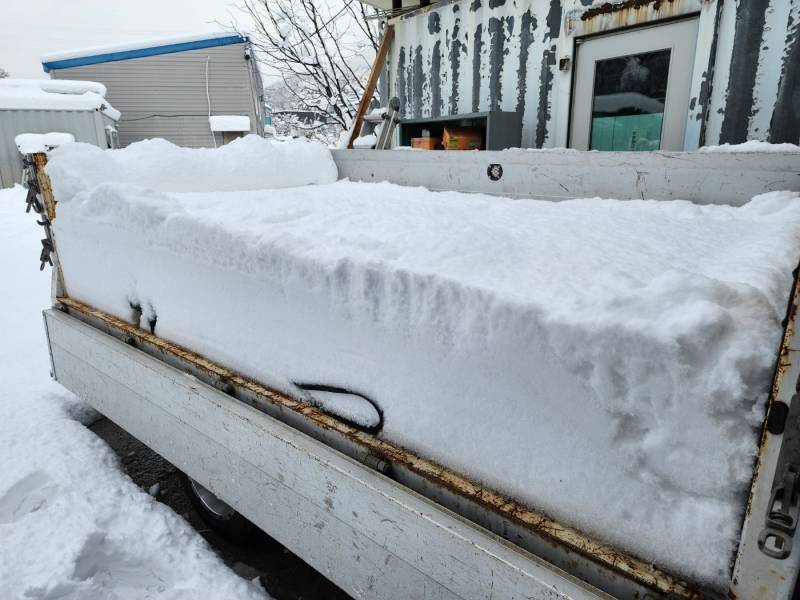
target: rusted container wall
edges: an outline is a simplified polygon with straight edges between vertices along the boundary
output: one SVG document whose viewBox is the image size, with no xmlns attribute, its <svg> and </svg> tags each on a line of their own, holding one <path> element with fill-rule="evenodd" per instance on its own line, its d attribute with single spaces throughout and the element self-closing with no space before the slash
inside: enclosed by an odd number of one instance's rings
<svg viewBox="0 0 800 600">
<path fill-rule="evenodd" d="M 717 67 L 715 71 L 707 129 L 708 143 L 725 142 L 736 143 L 751 139 L 796 143 L 800 140 L 800 0 L 741 0 L 737 2 L 725 2 L 721 11 L 716 55 Z"/>
<path fill-rule="evenodd" d="M 687 151 L 703 145 L 752 139 L 799 142 L 800 133 L 800 0 L 756 0 L 719 2 L 715 0 L 628 0 L 612 3 L 605 0 L 446 0 L 396 19 L 396 37 L 388 64 L 389 93 L 401 98 L 401 116 L 415 118 L 493 110 L 514 111 L 522 114 L 522 147 L 554 147 L 567 145 L 576 40 L 582 37 L 683 16 L 699 15 L 700 21 L 685 145 Z M 565 69 L 559 69 L 559 60 L 565 59 Z"/>
</svg>

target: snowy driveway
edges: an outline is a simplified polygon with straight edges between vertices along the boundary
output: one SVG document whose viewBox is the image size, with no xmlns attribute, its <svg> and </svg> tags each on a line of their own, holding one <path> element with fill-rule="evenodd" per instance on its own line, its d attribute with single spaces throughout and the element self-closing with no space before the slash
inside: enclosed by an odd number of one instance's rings
<svg viewBox="0 0 800 600">
<path fill-rule="evenodd" d="M 0 190 L 0 435 L 0 598 L 68 598 L 97 599 L 170 598 L 258 599 L 267 597 L 261 588 L 230 571 L 187 522 L 135 485 L 120 469 L 118 459 L 104 442 L 82 424 L 92 417 L 91 409 L 48 378 L 49 366 L 41 312 L 49 303 L 49 274 L 37 270 L 42 230 L 35 223 L 35 214 L 24 214 L 24 189 Z"/>
</svg>

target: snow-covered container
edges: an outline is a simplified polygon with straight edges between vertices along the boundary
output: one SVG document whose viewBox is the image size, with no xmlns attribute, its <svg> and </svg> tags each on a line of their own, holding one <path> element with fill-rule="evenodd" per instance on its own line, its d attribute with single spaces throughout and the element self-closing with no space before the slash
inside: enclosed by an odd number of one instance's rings
<svg viewBox="0 0 800 600">
<path fill-rule="evenodd" d="M 71 134 L 76 141 L 89 143 L 104 148 L 116 147 L 116 127 L 121 114 L 111 106 L 105 98 L 106 87 L 96 82 L 13 79 L 0 79 L 0 187 L 8 188 L 20 182 L 22 174 L 22 158 L 15 138 L 22 134 L 44 134 L 55 132 Z"/>
</svg>

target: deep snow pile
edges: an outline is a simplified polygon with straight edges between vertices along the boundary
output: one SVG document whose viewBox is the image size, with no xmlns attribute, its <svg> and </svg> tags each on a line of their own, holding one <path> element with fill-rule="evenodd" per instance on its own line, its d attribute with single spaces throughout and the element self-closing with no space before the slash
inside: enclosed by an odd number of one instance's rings
<svg viewBox="0 0 800 600">
<path fill-rule="evenodd" d="M 192 528 L 165 506 L 157 502 L 120 472 L 116 458 L 105 444 L 79 422 L 89 416 L 89 408 L 48 378 L 49 364 L 41 313 L 49 303 L 50 276 L 37 270 L 42 231 L 32 214 L 24 214 L 25 190 L 0 190 L 0 325 L 4 339 L 0 349 L 0 598 L 74 598 L 98 600 L 153 598 L 195 599 L 264 598 L 263 591 L 229 571 Z"/>
<path fill-rule="evenodd" d="M 272 385 L 291 390 L 293 382 L 333 385 L 367 395 L 383 410 L 385 425 L 381 434 L 636 554 L 692 578 L 724 586 L 736 541 L 793 269 L 800 254 L 800 200 L 795 193 L 770 193 L 740 208 L 651 201 L 578 200 L 555 203 L 428 191 L 385 184 L 338 183 L 253 192 L 253 185 L 271 186 L 270 177 L 255 169 L 250 180 L 214 176 L 235 152 L 241 159 L 256 143 L 244 141 L 218 151 L 179 150 L 152 141 L 109 153 L 80 143 L 55 150 L 48 168 L 59 204 L 56 231 L 69 294 L 128 320 L 132 304 L 141 305 L 147 320 L 157 315 L 156 333 Z M 303 165 L 309 174 L 330 170 L 329 157 L 308 155 Z M 311 146 L 272 145 L 270 153 L 293 155 Z M 185 194 L 171 171 L 191 171 Z"/>
<path fill-rule="evenodd" d="M 158 190 L 168 192 L 200 192 L 208 190 L 212 181 L 215 191 L 241 191 L 336 182 L 337 170 L 329 151 L 322 145 L 305 141 L 273 142 L 254 135 L 250 135 L 216 149 L 192 149 L 179 147 L 160 138 L 132 145 L 120 152 L 94 153 L 84 147 L 71 154 L 67 168 L 59 168 L 58 161 L 49 169 L 59 181 L 60 196 L 70 198 L 79 191 L 92 188 L 102 183 L 127 184 L 142 187 L 156 185 Z"/>
</svg>

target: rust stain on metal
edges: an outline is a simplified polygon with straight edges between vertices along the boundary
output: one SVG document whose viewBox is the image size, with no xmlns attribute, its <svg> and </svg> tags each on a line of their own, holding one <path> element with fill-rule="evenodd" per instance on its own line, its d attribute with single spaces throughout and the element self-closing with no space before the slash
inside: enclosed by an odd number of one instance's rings
<svg viewBox="0 0 800 600">
<path fill-rule="evenodd" d="M 660 10 L 664 4 L 671 4 L 681 0 L 623 0 L 622 2 L 616 3 L 606 2 L 598 6 L 587 9 L 581 16 L 581 20 L 586 21 L 598 16 L 630 11 L 638 11 L 643 8 L 651 7 L 656 12 Z"/>
<path fill-rule="evenodd" d="M 580 17 L 585 33 L 593 33 L 599 26 L 603 29 L 624 27 L 636 25 L 673 16 L 680 7 L 681 0 L 624 0 L 616 3 L 608 2 L 587 9 Z M 602 19 L 605 26 L 599 24 Z"/>
<path fill-rule="evenodd" d="M 767 429 L 767 419 L 774 403 L 779 397 L 784 386 L 793 385 L 793 382 L 786 381 L 788 371 L 792 365 L 793 353 L 800 353 L 800 348 L 791 348 L 790 343 L 795 338 L 797 329 L 798 305 L 800 305 L 800 264 L 794 272 L 794 278 L 787 314 L 783 323 L 784 331 L 777 360 L 760 439 L 758 453 L 755 461 L 750 493 L 746 504 L 745 519 L 750 517 L 756 484 L 769 444 L 770 435 Z"/>
<path fill-rule="evenodd" d="M 42 202 L 44 206 L 47 220 L 51 225 L 56 217 L 56 206 L 57 202 L 53 193 L 50 179 L 44 169 L 47 163 L 47 155 L 42 152 L 33 154 L 34 170 Z M 54 266 L 58 284 L 57 293 L 67 294 L 63 273 L 55 241 L 55 237 L 51 227 L 46 225 L 48 234 L 52 241 L 54 248 L 53 247 Z"/>
<path fill-rule="evenodd" d="M 177 356 L 216 378 L 248 390 L 279 408 L 295 411 L 327 430 L 334 430 L 355 443 L 379 459 L 405 465 L 408 469 L 432 483 L 443 487 L 537 533 L 552 543 L 561 545 L 617 571 L 644 585 L 660 592 L 689 600 L 700 600 L 704 595 L 693 589 L 685 582 L 643 561 L 625 554 L 609 546 L 598 543 L 579 531 L 561 524 L 544 514 L 530 509 L 496 492 L 485 488 L 442 466 L 379 438 L 350 426 L 303 401 L 268 388 L 257 382 L 228 369 L 198 354 L 85 304 L 70 298 L 58 298 L 58 302 L 67 308 L 99 321 L 135 340 L 147 342 L 164 353 Z"/>
<path fill-rule="evenodd" d="M 48 220 L 52 222 L 56 216 L 56 202 L 52 191 L 51 182 L 49 177 L 44 170 L 47 163 L 47 155 L 44 153 L 34 153 L 33 158 L 39 188 L 47 214 Z"/>
</svg>

